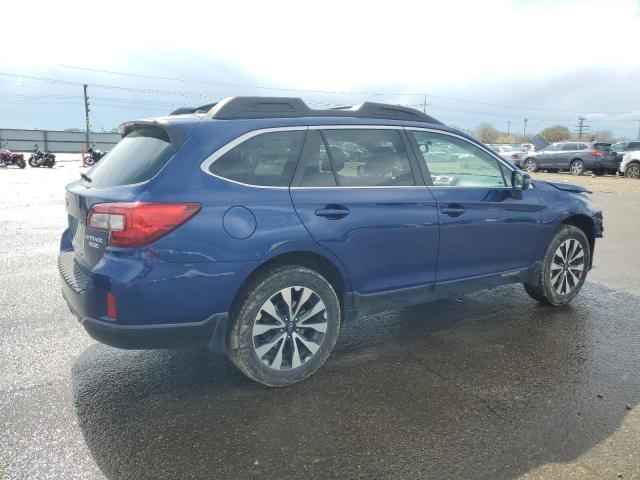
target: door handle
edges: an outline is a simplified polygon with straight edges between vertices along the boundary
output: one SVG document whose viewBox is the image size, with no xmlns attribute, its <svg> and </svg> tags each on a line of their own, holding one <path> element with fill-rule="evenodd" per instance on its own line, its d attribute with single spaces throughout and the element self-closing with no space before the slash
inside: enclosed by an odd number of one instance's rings
<svg viewBox="0 0 640 480">
<path fill-rule="evenodd" d="M 351 212 L 348 208 L 341 205 L 330 204 L 325 206 L 324 208 L 318 209 L 315 210 L 315 215 L 325 217 L 332 220 L 340 219 L 345 217 Z"/>
<path fill-rule="evenodd" d="M 446 207 L 441 207 L 440 212 L 451 217 L 456 217 L 460 216 L 466 212 L 466 209 L 461 206 L 462 205 L 453 204 Z"/>
</svg>

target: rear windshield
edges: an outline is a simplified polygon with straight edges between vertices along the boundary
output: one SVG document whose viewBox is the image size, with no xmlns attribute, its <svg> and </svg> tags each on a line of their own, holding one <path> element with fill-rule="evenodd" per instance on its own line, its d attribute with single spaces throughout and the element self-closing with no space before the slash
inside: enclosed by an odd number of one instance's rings
<svg viewBox="0 0 640 480">
<path fill-rule="evenodd" d="M 594 142 L 593 147 L 595 150 L 606 151 L 610 151 L 611 149 L 611 144 L 607 143 L 595 143 Z"/>
<path fill-rule="evenodd" d="M 172 155 L 173 151 L 169 138 L 164 130 L 154 127 L 145 127 L 134 130 L 125 137 L 102 159 L 91 169 L 86 173 L 92 181 L 82 180 L 86 186 L 101 188 L 133 184 L 149 180 L 164 166 Z"/>
</svg>

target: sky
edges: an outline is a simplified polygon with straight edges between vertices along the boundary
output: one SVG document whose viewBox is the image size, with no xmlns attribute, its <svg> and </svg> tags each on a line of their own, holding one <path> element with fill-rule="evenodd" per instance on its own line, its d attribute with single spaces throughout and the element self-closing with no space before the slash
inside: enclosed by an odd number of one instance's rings
<svg viewBox="0 0 640 480">
<path fill-rule="evenodd" d="M 108 2 L 5 2 L 0 65 L 0 128 L 82 128 L 84 124 L 83 83 L 88 84 L 92 130 L 110 130 L 125 120 L 164 114 L 179 106 L 206 104 L 229 95 L 272 95 L 301 97 L 313 107 L 356 104 L 368 100 L 415 106 L 445 122 L 467 130 L 488 121 L 501 130 L 521 133 L 527 117 L 527 132 L 536 132 L 549 125 L 562 124 L 572 128 L 582 115 L 592 130 L 612 130 L 617 137 L 638 137 L 640 125 L 640 0 L 574 1 L 523 1 L 489 0 L 464 2 L 352 1 L 197 2 L 186 0 L 168 5 L 115 0 Z"/>
</svg>

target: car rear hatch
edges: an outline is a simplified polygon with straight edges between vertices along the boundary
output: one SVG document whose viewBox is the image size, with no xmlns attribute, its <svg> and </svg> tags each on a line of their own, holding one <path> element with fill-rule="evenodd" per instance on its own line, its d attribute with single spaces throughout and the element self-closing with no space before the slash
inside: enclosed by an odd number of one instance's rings
<svg viewBox="0 0 640 480">
<path fill-rule="evenodd" d="M 619 160 L 617 160 L 617 156 L 615 152 L 611 147 L 610 143 L 601 142 L 597 142 L 593 144 L 593 150 L 600 152 L 603 164 L 607 166 L 610 166 L 619 164 Z"/>
<path fill-rule="evenodd" d="M 123 139 L 97 164 L 83 175 L 82 179 L 67 186 L 66 199 L 69 234 L 75 258 L 81 266 L 91 268 L 100 261 L 109 242 L 109 231 L 93 228 L 88 225 L 88 216 L 92 207 L 98 204 L 111 203 L 134 202 L 139 199 L 147 181 L 154 177 L 170 160 L 179 146 L 175 141 L 182 143 L 186 137 L 176 139 L 176 135 L 171 136 L 167 129 L 152 122 L 145 122 L 136 124 L 126 124 Z"/>
</svg>

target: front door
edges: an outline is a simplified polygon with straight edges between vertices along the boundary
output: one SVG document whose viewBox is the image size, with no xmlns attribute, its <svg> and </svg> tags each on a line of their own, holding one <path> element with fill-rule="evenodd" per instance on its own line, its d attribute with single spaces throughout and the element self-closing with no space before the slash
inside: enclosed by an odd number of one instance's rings
<svg viewBox="0 0 640 480">
<path fill-rule="evenodd" d="M 410 287 L 434 285 L 438 246 L 438 217 L 435 198 L 422 183 L 414 158 L 410 158 L 410 147 L 401 128 L 360 128 L 310 128 L 290 192 L 297 213 L 312 237 L 322 246 L 331 252 L 342 262 L 349 274 L 354 292 L 366 295 Z"/>
<path fill-rule="evenodd" d="M 414 148 L 421 153 L 425 174 L 432 184 L 429 188 L 437 201 L 440 226 L 440 244 L 437 271 L 437 283 L 457 281 L 482 276 L 524 270 L 533 265 L 537 258 L 537 253 L 544 242 L 544 229 L 541 223 L 541 212 L 543 208 L 534 189 L 523 191 L 520 199 L 511 188 L 511 169 L 480 146 L 458 135 L 420 129 L 408 129 L 409 136 L 415 140 Z"/>
</svg>

